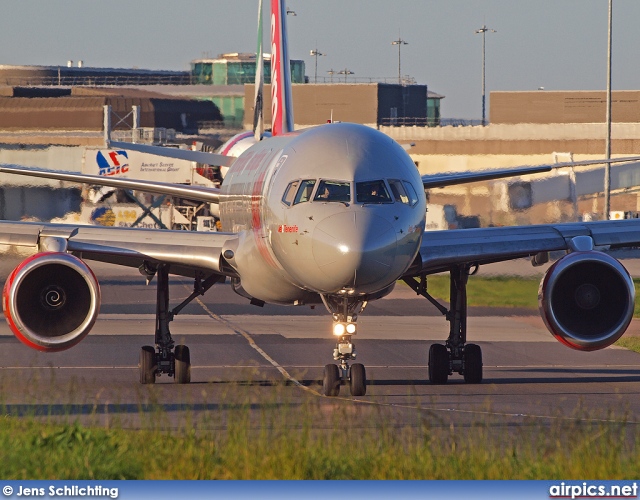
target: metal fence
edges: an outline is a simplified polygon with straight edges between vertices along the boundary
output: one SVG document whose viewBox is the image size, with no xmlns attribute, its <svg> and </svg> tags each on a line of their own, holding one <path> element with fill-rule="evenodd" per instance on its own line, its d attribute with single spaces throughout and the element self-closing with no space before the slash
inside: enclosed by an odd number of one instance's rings
<svg viewBox="0 0 640 500">
<path fill-rule="evenodd" d="M 192 77 L 188 73 L 183 75 L 90 75 L 68 76 L 44 76 L 6 77 L 1 80 L 3 84 L 9 86 L 108 86 L 155 85 L 190 85 L 192 82 Z"/>
<path fill-rule="evenodd" d="M 437 127 L 452 126 L 456 127 L 477 126 L 482 126 L 482 120 L 478 119 L 439 118 L 415 117 L 390 117 L 380 119 L 380 125 L 385 126 L 391 126 L 404 127 L 408 126 L 427 127 Z"/>
<path fill-rule="evenodd" d="M 164 144 L 168 142 L 174 142 L 176 138 L 176 132 L 174 129 L 170 129 L 159 127 L 152 128 L 148 127 L 139 128 L 126 130 L 112 130 L 110 136 L 112 140 L 122 142 L 133 142 L 147 144 Z"/>
</svg>

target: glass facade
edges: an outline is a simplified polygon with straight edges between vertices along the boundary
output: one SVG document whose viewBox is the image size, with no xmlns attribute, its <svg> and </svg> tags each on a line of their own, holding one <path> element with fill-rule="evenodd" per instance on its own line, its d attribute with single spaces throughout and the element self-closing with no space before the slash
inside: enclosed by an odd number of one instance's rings
<svg viewBox="0 0 640 500">
<path fill-rule="evenodd" d="M 254 83 L 255 79 L 255 71 L 256 67 L 255 58 L 249 59 L 233 59 L 202 60 L 192 61 L 191 66 L 192 84 L 230 85 L 239 85 L 247 83 Z M 290 60 L 292 79 L 292 83 L 305 83 L 305 63 L 301 60 Z M 269 85 L 271 76 L 270 60 L 264 60 L 264 83 Z"/>
<path fill-rule="evenodd" d="M 440 104 L 441 98 L 427 98 L 427 126 L 440 126 Z"/>
<path fill-rule="evenodd" d="M 220 96 L 215 96 L 211 99 L 219 109 L 223 117 L 225 125 L 230 128 L 241 128 L 242 126 L 244 115 L 244 96 L 226 96 L 222 95 Z"/>
</svg>

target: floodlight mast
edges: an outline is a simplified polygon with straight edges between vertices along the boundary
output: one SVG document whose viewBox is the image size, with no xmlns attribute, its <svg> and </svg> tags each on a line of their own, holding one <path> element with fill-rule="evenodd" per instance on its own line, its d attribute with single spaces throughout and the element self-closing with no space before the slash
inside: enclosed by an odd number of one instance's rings
<svg viewBox="0 0 640 500">
<path fill-rule="evenodd" d="M 317 72 L 318 56 L 325 56 L 327 55 L 318 51 L 316 46 L 316 48 L 310 51 L 310 55 L 315 57 L 315 68 L 314 79 L 314 83 L 317 83 Z"/>
<path fill-rule="evenodd" d="M 401 47 L 402 45 L 406 45 L 409 43 L 399 37 L 398 39 L 391 42 L 392 45 L 397 45 L 398 47 L 398 84 L 400 85 L 402 84 L 401 71 Z"/>
<path fill-rule="evenodd" d="M 486 32 L 496 33 L 498 31 L 488 28 L 485 24 L 479 29 L 475 30 L 475 34 L 482 34 L 482 94 L 482 126 L 486 125 L 485 84 L 485 64 L 486 42 Z"/>
</svg>

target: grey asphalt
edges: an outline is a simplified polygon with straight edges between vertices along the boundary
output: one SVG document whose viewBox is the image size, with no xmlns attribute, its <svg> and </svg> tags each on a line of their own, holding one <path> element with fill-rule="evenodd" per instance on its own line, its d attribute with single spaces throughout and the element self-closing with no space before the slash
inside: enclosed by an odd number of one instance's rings
<svg viewBox="0 0 640 500">
<path fill-rule="evenodd" d="M 480 420 L 515 427 L 535 420 L 547 423 L 561 419 L 584 418 L 585 407 L 591 419 L 625 418 L 630 423 L 640 423 L 640 355 L 617 347 L 590 353 L 573 351 L 556 342 L 545 329 L 540 318 L 527 311 L 484 309 L 472 310 L 469 320 L 469 338 L 483 348 L 485 381 L 479 385 L 467 385 L 455 374 L 445 386 L 430 385 L 427 374 L 428 344 L 446 338 L 447 322 L 433 307 L 405 286 L 398 286 L 391 296 L 371 304 L 360 318 L 356 344 L 359 361 L 366 365 L 369 382 L 366 397 L 352 398 L 343 386 L 339 400 L 319 396 L 323 365 L 332 361 L 331 319 L 322 308 L 255 307 L 233 293 L 227 285 L 216 286 L 198 303 L 191 304 L 171 325 L 175 339 L 191 348 L 193 368 L 191 385 L 177 385 L 163 376 L 154 387 L 138 384 L 137 362 L 140 346 L 153 343 L 155 287 L 147 287 L 138 272 L 95 265 L 103 294 L 102 314 L 91 334 L 79 345 L 62 353 L 44 354 L 28 349 L 12 336 L 4 321 L 0 326 L 0 412 L 16 415 L 52 413 L 104 422 L 114 418 L 133 428 L 150 424 L 156 407 L 163 409 L 167 426 L 180 427 L 188 417 L 208 415 L 202 422 L 212 422 L 211 414 L 222 414 L 240 402 L 250 401 L 252 412 L 286 403 L 300 409 L 309 399 L 325 410 L 313 418 L 326 418 L 336 407 L 353 409 L 359 416 L 356 425 L 371 425 L 369 418 L 383 413 L 399 425 L 414 425 L 426 417 L 434 425 L 470 425 Z M 191 283 L 183 278 L 174 278 L 171 290 L 173 304 L 190 294 Z M 640 323 L 634 319 L 629 333 L 640 335 Z M 521 261 L 513 269 L 524 268 Z"/>
</svg>

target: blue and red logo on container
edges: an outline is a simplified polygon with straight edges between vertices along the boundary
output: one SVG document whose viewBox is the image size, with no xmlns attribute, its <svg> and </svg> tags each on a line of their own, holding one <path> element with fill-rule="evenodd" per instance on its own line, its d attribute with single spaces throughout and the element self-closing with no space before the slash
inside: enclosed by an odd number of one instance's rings
<svg viewBox="0 0 640 500">
<path fill-rule="evenodd" d="M 116 151 L 98 151 L 96 159 L 99 169 L 99 176 L 112 176 L 127 173 L 129 170 L 129 164 L 127 152 L 123 150 Z"/>
</svg>

